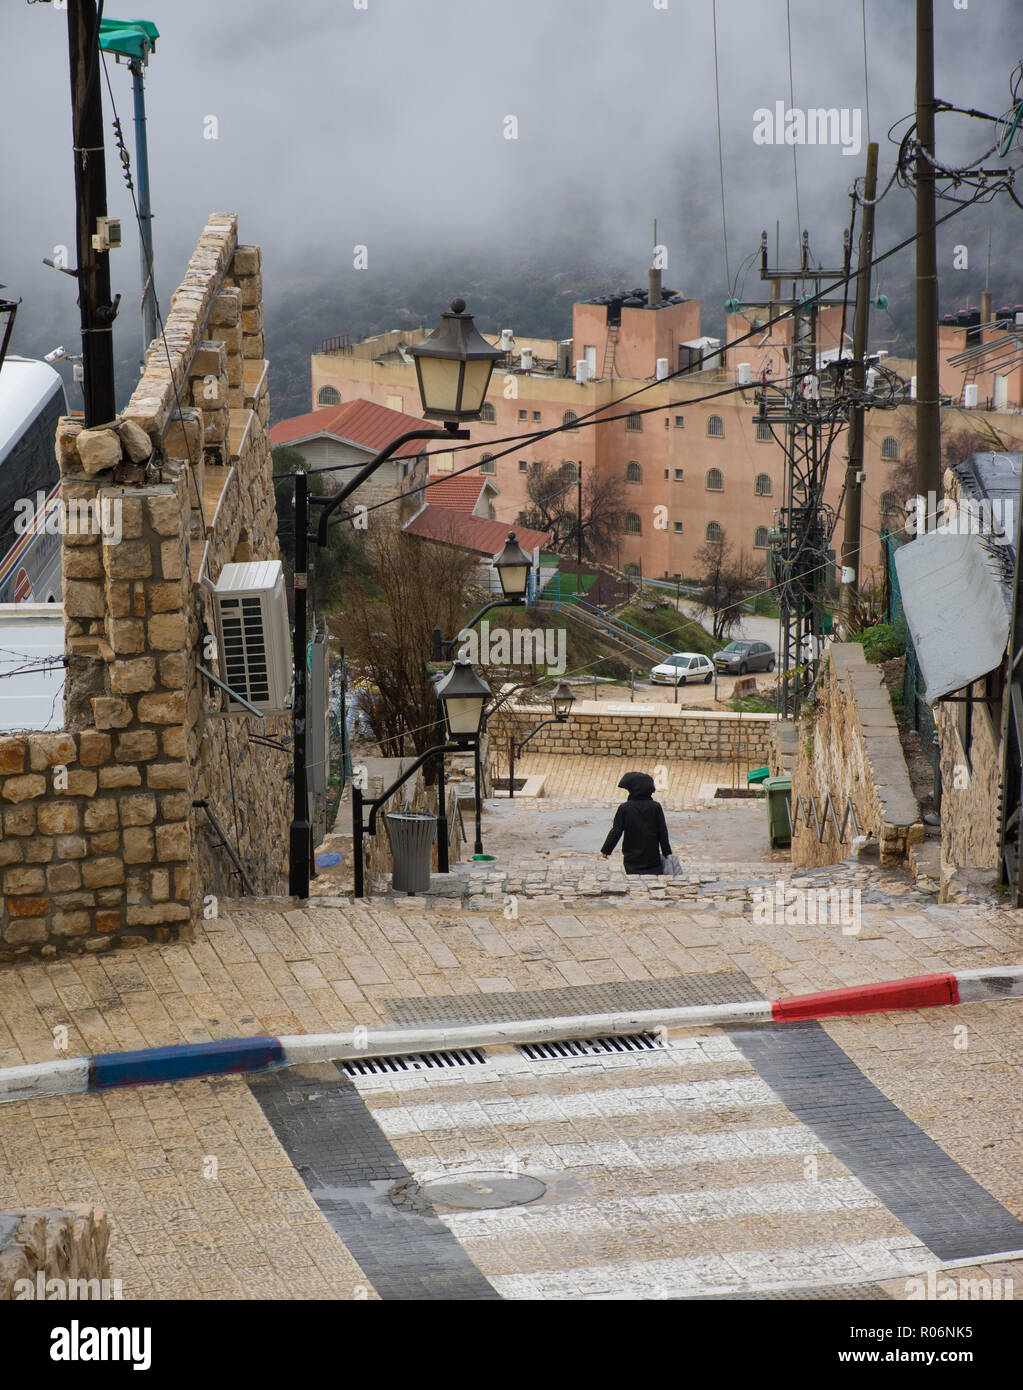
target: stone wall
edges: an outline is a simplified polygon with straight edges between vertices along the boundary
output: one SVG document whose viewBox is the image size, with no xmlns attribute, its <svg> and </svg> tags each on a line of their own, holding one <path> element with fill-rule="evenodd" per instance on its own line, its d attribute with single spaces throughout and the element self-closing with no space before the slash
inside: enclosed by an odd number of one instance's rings
<svg viewBox="0 0 1023 1390">
<path fill-rule="evenodd" d="M 207 582 L 214 582 L 227 561 L 277 557 L 258 248 L 238 246 L 235 217 L 215 214 L 205 228 L 166 318 L 165 340 L 150 347 L 146 368 L 123 414 L 107 426 L 85 430 L 80 420 L 62 419 L 56 440 L 66 521 L 61 541 L 66 645 L 65 729 L 58 734 L 30 732 L 0 738 L 0 863 L 3 875 L 0 959 L 134 945 L 185 933 L 205 903 L 243 891 L 239 876 L 196 803 L 205 799 L 246 866 L 255 891 L 277 892 L 285 882 L 288 837 L 287 754 L 249 741 L 251 732 L 280 737 L 288 728 L 285 720 L 220 715 L 222 696 L 198 671 L 199 663 L 215 669 L 207 638 L 215 629 Z"/>
<path fill-rule="evenodd" d="M 685 710 L 681 707 L 657 705 L 652 712 L 628 712 L 628 707 L 593 701 L 576 702 L 567 721 L 549 725 L 532 738 L 523 753 L 635 757 L 642 766 L 669 759 L 728 761 L 737 756 L 743 768 L 766 765 L 770 757 L 772 734 L 777 721 L 774 716 Z M 529 729 L 550 716 L 549 707 L 512 706 L 510 718 L 501 710 L 488 720 L 488 729 L 497 754 L 506 748 L 511 728 L 520 740 Z"/>
<path fill-rule="evenodd" d="M 107 1257 L 109 1223 L 101 1208 L 76 1206 L 65 1211 L 36 1209 L 17 1212 L 0 1212 L 0 1301 L 22 1300 L 39 1297 L 59 1299 L 100 1297 L 110 1272 Z M 47 1281 L 58 1280 L 60 1288 L 46 1289 Z M 88 1281 L 87 1288 L 79 1281 Z"/>
<path fill-rule="evenodd" d="M 847 804 L 851 802 L 860 832 L 878 840 L 882 865 L 901 864 L 910 846 L 923 840 L 924 832 L 918 803 L 912 789 L 890 700 L 878 666 L 867 663 L 860 643 L 833 643 L 829 650 L 828 664 L 812 705 L 796 724 L 798 743 L 792 786 L 792 812 L 796 825 L 792 841 L 793 864 L 821 866 L 848 858 L 855 833 L 850 819 L 841 841 L 829 816 L 825 825 L 825 805 L 829 793 L 840 827 Z M 809 803 L 812 796 L 825 833 L 819 840 Z"/>
</svg>

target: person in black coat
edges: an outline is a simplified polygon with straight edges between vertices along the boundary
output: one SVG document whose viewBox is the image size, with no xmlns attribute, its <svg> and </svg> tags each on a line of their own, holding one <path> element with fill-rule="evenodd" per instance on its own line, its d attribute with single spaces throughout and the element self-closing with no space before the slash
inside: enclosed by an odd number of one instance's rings
<svg viewBox="0 0 1023 1390">
<path fill-rule="evenodd" d="M 618 786 L 628 791 L 628 800 L 618 806 L 611 830 L 601 849 L 602 856 L 607 859 L 624 835 L 623 858 L 626 874 L 662 874 L 662 856 L 671 855 L 671 849 L 663 809 L 653 798 L 655 787 L 652 777 L 642 772 L 632 772 L 624 775 Z"/>
</svg>

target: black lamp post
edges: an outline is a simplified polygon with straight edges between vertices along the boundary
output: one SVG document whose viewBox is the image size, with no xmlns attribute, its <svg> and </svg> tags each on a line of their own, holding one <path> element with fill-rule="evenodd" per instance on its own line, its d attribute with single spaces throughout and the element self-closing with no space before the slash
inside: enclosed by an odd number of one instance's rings
<svg viewBox="0 0 1023 1390">
<path fill-rule="evenodd" d="M 516 754 L 521 752 L 524 746 L 543 728 L 553 723 L 566 722 L 576 699 L 563 679 L 555 689 L 552 696 L 553 717 L 542 722 L 517 743 L 512 735 L 509 740 L 509 798 L 514 798 L 515 769 L 514 767 Z"/>
<path fill-rule="evenodd" d="M 514 531 L 509 531 L 504 548 L 494 557 L 493 565 L 497 572 L 502 591 L 502 598 L 485 605 L 460 631 L 454 639 L 442 639 L 439 626 L 433 629 L 433 659 L 438 662 L 450 657 L 456 645 L 463 639 L 462 635 L 475 626 L 489 612 L 497 607 L 521 606 L 526 600 L 531 564 L 531 558 L 522 548 Z M 481 785 L 480 742 L 477 738 L 474 753 L 474 812 L 475 828 L 474 855 L 483 856 L 481 828 Z"/>
<path fill-rule="evenodd" d="M 437 757 L 442 769 L 444 753 L 461 751 L 474 741 L 478 744 L 485 703 L 491 692 L 489 686 L 480 679 L 467 661 L 458 661 L 437 686 L 437 695 L 448 740 L 431 748 L 420 755 L 400 777 L 377 797 L 371 800 L 364 799 L 360 787 L 352 783 L 354 870 L 354 897 L 365 897 L 364 883 L 363 834 L 376 834 L 376 820 L 379 809 L 430 757 Z M 438 855 L 438 872 L 447 872 L 447 824 L 442 770 L 439 774 Z M 367 804 L 370 809 L 368 826 L 364 822 L 364 808 Z"/>
<path fill-rule="evenodd" d="M 443 421 L 444 433 L 430 427 L 406 431 L 366 464 L 333 497 L 309 497 L 307 475 L 301 470 L 295 476 L 295 567 L 293 587 L 295 619 L 293 657 L 295 687 L 293 705 L 294 757 L 294 807 L 289 846 L 289 893 L 298 898 L 308 898 L 312 849 L 306 758 L 307 718 L 307 597 L 309 540 L 325 546 L 331 514 L 406 442 L 439 437 L 468 439 L 469 431 L 459 426 L 480 415 L 495 361 L 503 355 L 488 344 L 474 328 L 472 316 L 464 313 L 465 301 L 456 298 L 433 334 L 410 350 L 415 358 L 424 417 Z M 322 507 L 315 533 L 309 533 L 309 501 Z"/>
</svg>

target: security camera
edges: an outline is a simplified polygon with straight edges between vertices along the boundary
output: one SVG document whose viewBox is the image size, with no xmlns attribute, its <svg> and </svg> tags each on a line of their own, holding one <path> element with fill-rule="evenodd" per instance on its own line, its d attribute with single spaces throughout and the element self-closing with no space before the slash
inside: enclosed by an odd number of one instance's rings
<svg viewBox="0 0 1023 1390">
<path fill-rule="evenodd" d="M 51 365 L 57 362 L 64 360 L 67 356 L 67 352 L 65 347 L 61 345 L 45 355 L 45 361 Z"/>
</svg>

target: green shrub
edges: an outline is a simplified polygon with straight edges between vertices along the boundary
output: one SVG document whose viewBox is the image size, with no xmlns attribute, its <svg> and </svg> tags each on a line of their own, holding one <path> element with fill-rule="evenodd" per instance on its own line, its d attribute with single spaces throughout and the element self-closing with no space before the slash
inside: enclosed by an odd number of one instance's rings
<svg viewBox="0 0 1023 1390">
<path fill-rule="evenodd" d="M 883 623 L 867 629 L 850 639 L 861 644 L 867 661 L 874 663 L 882 662 L 905 654 L 905 634 L 890 624 Z"/>
</svg>

